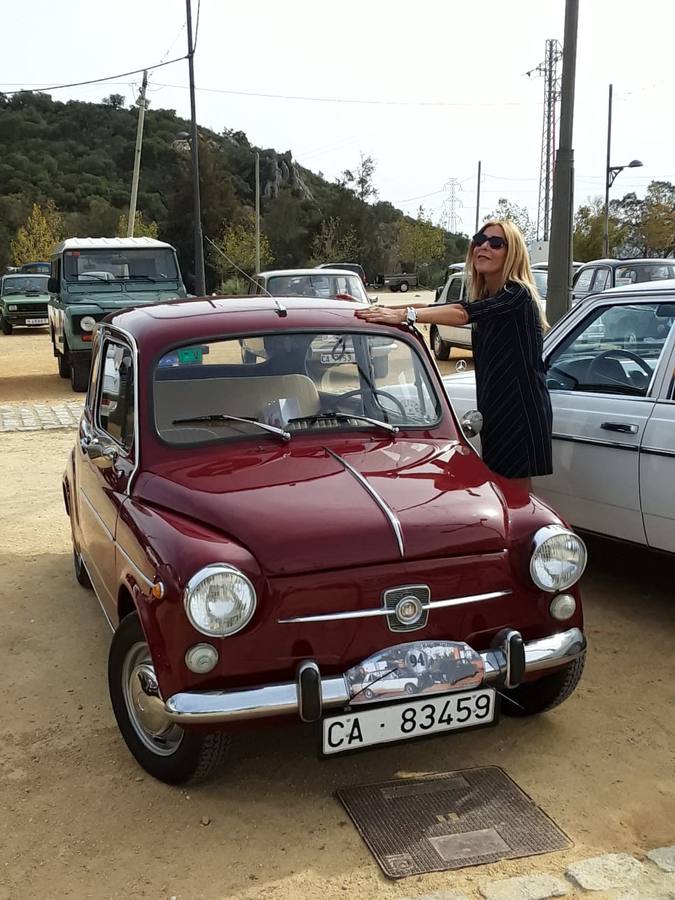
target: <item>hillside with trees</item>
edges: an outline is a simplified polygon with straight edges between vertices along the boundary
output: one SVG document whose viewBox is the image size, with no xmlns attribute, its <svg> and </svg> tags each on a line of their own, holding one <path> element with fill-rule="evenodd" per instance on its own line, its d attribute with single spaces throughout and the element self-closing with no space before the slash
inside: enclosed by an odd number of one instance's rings
<svg viewBox="0 0 675 900">
<path fill-rule="evenodd" d="M 415 219 L 377 198 L 375 162 L 363 154 L 353 169 L 345 170 L 334 184 L 295 163 L 291 153 L 253 147 L 243 132 L 225 128 L 221 134 L 200 127 L 200 174 L 204 234 L 247 273 L 254 269 L 255 152 L 260 152 L 262 234 L 261 257 L 265 266 L 294 267 L 322 261 L 359 260 L 371 278 L 381 272 L 415 267 L 423 282 L 433 286 L 441 281 L 446 264 L 463 259 L 469 242 L 465 236 L 451 234 L 432 224 L 421 206 Z M 0 95 L 0 269 L 29 259 L 44 258 L 55 241 L 68 236 L 108 236 L 125 235 L 137 122 L 137 109 L 125 107 L 123 96 L 112 94 L 100 103 L 60 102 L 40 93 L 22 93 L 11 96 Z M 159 109 L 146 112 L 135 233 L 156 236 L 175 245 L 188 286 L 194 274 L 190 145 L 185 136 L 190 124 L 171 110 Z M 207 289 L 236 288 L 235 269 L 207 242 L 206 247 Z"/>
</svg>

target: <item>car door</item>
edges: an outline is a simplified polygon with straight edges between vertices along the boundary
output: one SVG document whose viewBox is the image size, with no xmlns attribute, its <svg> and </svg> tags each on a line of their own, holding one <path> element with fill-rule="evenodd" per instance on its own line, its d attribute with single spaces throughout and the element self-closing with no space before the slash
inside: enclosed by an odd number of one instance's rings
<svg viewBox="0 0 675 900">
<path fill-rule="evenodd" d="M 572 524 L 580 528 L 640 543 L 647 543 L 640 504 L 639 453 L 646 427 L 654 409 L 654 374 L 668 334 L 654 326 L 654 310 L 658 303 L 646 304 L 626 300 L 591 305 L 586 315 L 557 340 L 555 348 L 546 353 L 547 377 L 554 412 L 553 435 L 554 475 L 535 480 L 535 489 Z M 626 307 L 632 311 L 634 328 L 629 341 L 621 338 L 616 326 L 625 320 Z"/>
<path fill-rule="evenodd" d="M 591 292 L 591 286 L 595 273 L 595 267 L 589 267 L 580 269 L 574 278 L 572 290 L 572 304 L 576 303 L 582 299 Z"/>
<path fill-rule="evenodd" d="M 439 325 L 437 327 L 441 338 L 455 346 L 471 347 L 471 326 L 457 326 Z M 462 273 L 450 277 L 445 289 L 438 302 L 451 304 L 459 302 L 465 297 L 465 279 Z"/>
<path fill-rule="evenodd" d="M 668 343 L 671 349 L 665 349 L 659 366 L 657 390 L 658 394 L 652 413 L 646 425 L 639 456 L 640 468 L 640 489 L 642 510 L 647 542 L 652 548 L 675 552 L 675 331 L 673 325 L 675 318 L 675 303 L 669 303 L 674 317 L 659 315 L 670 332 Z M 665 304 L 660 304 L 657 313 L 666 313 Z"/>
<path fill-rule="evenodd" d="M 136 451 L 135 444 L 135 362 L 132 348 L 121 338 L 100 335 L 95 355 L 95 365 L 85 411 L 81 421 L 75 455 L 77 498 L 81 536 L 80 551 L 99 599 L 109 619 L 115 622 L 117 585 L 116 572 L 116 526 L 119 509 L 124 501 L 129 480 L 135 468 Z"/>
</svg>

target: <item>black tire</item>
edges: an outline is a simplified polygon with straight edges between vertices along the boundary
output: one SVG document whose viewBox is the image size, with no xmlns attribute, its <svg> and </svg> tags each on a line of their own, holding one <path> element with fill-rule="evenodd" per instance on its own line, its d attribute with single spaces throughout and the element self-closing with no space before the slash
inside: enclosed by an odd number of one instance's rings
<svg viewBox="0 0 675 900">
<path fill-rule="evenodd" d="M 412 683 L 406 683 L 404 687 L 404 690 L 407 695 L 411 695 L 415 693 L 416 691 L 415 685 Z"/>
<path fill-rule="evenodd" d="M 0 322 L 0 326 L 4 335 L 11 335 L 13 331 L 13 326 L 2 317 Z"/>
<path fill-rule="evenodd" d="M 219 768 L 224 760 L 230 743 L 230 736 L 224 733 L 196 734 L 167 722 L 166 732 L 159 736 L 145 730 L 132 709 L 133 705 L 128 699 L 129 674 L 133 680 L 136 666 L 147 659 L 150 668 L 152 665 L 145 637 L 137 613 L 133 612 L 121 621 L 113 637 L 109 653 L 108 670 L 109 691 L 115 717 L 122 736 L 135 759 L 150 775 L 168 784 L 204 781 Z"/>
<path fill-rule="evenodd" d="M 554 708 L 566 700 L 576 689 L 584 669 L 585 653 L 563 669 L 532 682 L 525 683 L 514 689 L 503 691 L 502 713 L 514 717 L 521 717 L 538 714 Z"/>
<path fill-rule="evenodd" d="M 62 353 L 57 352 L 57 364 L 60 377 L 65 378 L 70 378 L 70 360 L 69 362 L 68 352 Z"/>
<path fill-rule="evenodd" d="M 409 287 L 409 286 L 408 282 L 404 281 L 400 283 L 400 291 L 404 293 L 408 291 Z"/>
<path fill-rule="evenodd" d="M 365 688 L 364 693 L 365 698 L 368 699 L 372 699 L 374 695 L 374 694 L 371 688 Z"/>
<path fill-rule="evenodd" d="M 73 549 L 73 560 L 76 579 L 81 586 L 88 589 L 92 589 L 92 585 L 86 569 L 83 563 L 81 555 L 77 550 Z"/>
<path fill-rule="evenodd" d="M 390 288 L 390 292 L 391 292 L 395 293 L 399 291 L 399 286 L 397 285 L 391 285 Z"/>
<path fill-rule="evenodd" d="M 86 392 L 88 387 L 89 375 L 89 365 L 76 364 L 71 362 L 70 367 L 70 378 L 72 390 L 75 392 Z"/>
<path fill-rule="evenodd" d="M 452 348 L 451 344 L 441 338 L 439 330 L 436 326 L 432 326 L 431 333 L 431 344 L 434 355 L 436 359 L 445 361 L 449 359 Z"/>
</svg>

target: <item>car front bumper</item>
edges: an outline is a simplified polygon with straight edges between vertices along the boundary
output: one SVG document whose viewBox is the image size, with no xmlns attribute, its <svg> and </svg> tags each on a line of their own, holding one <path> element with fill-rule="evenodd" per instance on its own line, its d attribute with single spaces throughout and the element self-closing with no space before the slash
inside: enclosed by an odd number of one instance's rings
<svg viewBox="0 0 675 900">
<path fill-rule="evenodd" d="M 176 693 L 164 702 L 164 711 L 170 720 L 181 725 L 218 725 L 283 715 L 296 715 L 305 721 L 317 721 L 325 711 L 345 708 L 350 702 L 349 685 L 345 676 L 320 677 L 317 665 L 308 660 L 298 666 L 298 675 L 295 681 L 229 691 Z M 525 643 L 517 631 L 504 631 L 498 635 L 492 648 L 479 653 L 484 665 L 483 684 L 513 688 L 528 674 L 564 666 L 582 655 L 586 648 L 586 638 L 579 628 L 572 629 Z"/>
</svg>

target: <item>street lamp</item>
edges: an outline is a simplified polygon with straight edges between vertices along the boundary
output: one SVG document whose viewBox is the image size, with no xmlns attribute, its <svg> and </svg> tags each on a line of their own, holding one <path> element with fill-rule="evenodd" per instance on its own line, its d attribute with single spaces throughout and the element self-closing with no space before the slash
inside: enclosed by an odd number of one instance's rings
<svg viewBox="0 0 675 900">
<path fill-rule="evenodd" d="M 608 120 L 607 143 L 607 155 L 605 185 L 604 226 L 603 236 L 604 250 L 604 258 L 609 257 L 609 189 L 614 182 L 618 174 L 626 168 L 631 168 L 642 167 L 643 163 L 639 160 L 635 159 L 623 166 L 610 166 L 611 142 L 612 106 L 613 85 L 609 84 L 609 91 Z"/>
</svg>

